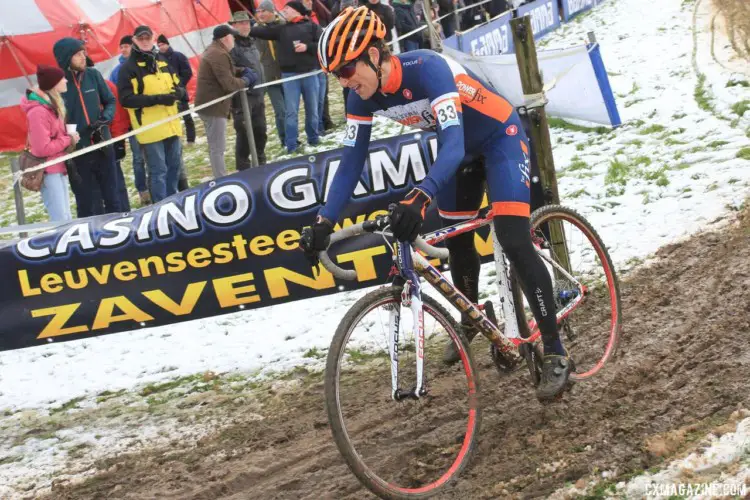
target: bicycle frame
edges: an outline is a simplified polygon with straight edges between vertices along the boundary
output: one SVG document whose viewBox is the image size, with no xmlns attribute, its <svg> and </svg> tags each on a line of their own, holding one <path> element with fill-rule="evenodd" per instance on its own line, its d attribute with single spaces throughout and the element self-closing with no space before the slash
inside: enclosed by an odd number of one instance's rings
<svg viewBox="0 0 750 500">
<path fill-rule="evenodd" d="M 515 311 L 509 278 L 509 268 L 505 263 L 505 259 L 502 248 L 497 239 L 494 230 L 494 226 L 491 226 L 496 267 L 496 274 L 498 278 L 498 291 L 502 302 L 505 321 L 505 334 L 500 333 L 517 347 L 525 343 L 532 343 L 538 341 L 541 335 L 537 322 L 534 318 L 528 321 L 530 336 L 524 339 L 518 333 L 517 321 L 512 321 L 515 317 Z M 431 246 L 461 234 L 472 231 L 491 224 L 494 216 L 490 207 L 481 210 L 476 218 L 458 223 L 424 235 L 425 241 Z M 577 285 L 579 294 L 555 315 L 558 324 L 572 313 L 582 302 L 588 292 L 588 288 L 582 284 L 553 259 L 543 252 L 542 242 L 531 238 L 536 250 L 540 257 L 566 278 Z M 488 336 L 476 321 L 472 321 L 486 337 L 500 348 L 494 341 L 494 336 Z M 480 312 L 481 316 L 491 324 L 484 314 Z M 445 296 L 441 288 L 435 287 Z M 457 292 L 451 283 L 447 284 Z M 476 320 L 475 316 L 470 316 L 471 320 Z M 461 310 L 461 306 L 453 305 Z M 500 332 L 496 326 L 496 332 Z"/>
</svg>

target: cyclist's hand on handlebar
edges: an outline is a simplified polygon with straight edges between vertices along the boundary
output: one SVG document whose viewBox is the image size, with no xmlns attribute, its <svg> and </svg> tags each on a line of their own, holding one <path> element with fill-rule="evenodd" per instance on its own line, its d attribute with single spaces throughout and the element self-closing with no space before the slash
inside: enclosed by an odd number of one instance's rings
<svg viewBox="0 0 750 500">
<path fill-rule="evenodd" d="M 333 224 L 328 220 L 320 216 L 318 216 L 314 224 L 310 227 L 306 227 L 301 231 L 300 246 L 306 256 L 313 266 L 317 265 L 318 261 L 318 252 L 326 250 L 330 242 L 330 234 L 333 233 Z"/>
<path fill-rule="evenodd" d="M 406 198 L 401 202 L 393 207 L 390 216 L 391 230 L 395 238 L 400 241 L 412 241 L 416 239 L 419 234 L 424 221 L 426 210 L 431 201 L 428 195 L 419 189 L 415 188 L 407 194 Z"/>
</svg>

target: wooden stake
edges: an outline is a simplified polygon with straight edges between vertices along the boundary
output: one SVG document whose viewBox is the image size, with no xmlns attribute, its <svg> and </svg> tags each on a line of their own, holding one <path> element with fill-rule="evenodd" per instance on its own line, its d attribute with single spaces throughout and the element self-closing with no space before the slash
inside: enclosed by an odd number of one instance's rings
<svg viewBox="0 0 750 500">
<path fill-rule="evenodd" d="M 527 115 L 530 126 L 529 130 L 531 146 L 534 150 L 540 174 L 540 180 L 544 193 L 545 203 L 560 204 L 548 121 L 544 105 L 535 106 L 533 102 L 545 102 L 543 82 L 539 69 L 537 55 L 533 35 L 530 16 L 526 16 L 514 19 L 510 23 L 512 28 L 515 50 L 523 92 L 527 99 L 527 106 L 519 107 L 519 113 Z M 559 264 L 570 272 L 569 260 L 562 224 L 551 224 L 549 229 L 555 255 Z"/>
</svg>

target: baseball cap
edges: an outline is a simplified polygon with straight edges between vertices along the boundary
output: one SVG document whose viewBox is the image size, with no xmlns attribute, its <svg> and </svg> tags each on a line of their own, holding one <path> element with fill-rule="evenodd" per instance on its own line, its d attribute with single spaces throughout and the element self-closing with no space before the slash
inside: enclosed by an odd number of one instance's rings
<svg viewBox="0 0 750 500">
<path fill-rule="evenodd" d="M 133 35 L 134 38 L 137 38 L 145 34 L 152 35 L 153 35 L 153 32 L 150 27 L 145 25 L 141 25 L 136 28 Z"/>
<path fill-rule="evenodd" d="M 234 35 L 235 37 L 240 36 L 239 32 L 227 25 L 218 25 L 213 31 L 213 40 L 218 40 L 230 34 Z"/>
</svg>

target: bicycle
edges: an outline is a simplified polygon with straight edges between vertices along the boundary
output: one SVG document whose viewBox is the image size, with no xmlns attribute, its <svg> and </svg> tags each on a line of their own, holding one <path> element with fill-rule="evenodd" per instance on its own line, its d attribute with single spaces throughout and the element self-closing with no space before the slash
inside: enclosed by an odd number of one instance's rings
<svg viewBox="0 0 750 500">
<path fill-rule="evenodd" d="M 525 365 L 535 386 L 539 382 L 542 352 L 539 329 L 524 304 L 522 292 L 494 235 L 492 208 L 487 207 L 471 220 L 440 229 L 410 243 L 388 241 L 388 215 L 338 230 L 331 237 L 331 244 L 365 233 L 380 233 L 394 254 L 393 284 L 365 294 L 349 309 L 336 330 L 326 361 L 325 394 L 329 422 L 334 439 L 349 468 L 363 485 L 382 498 L 426 498 L 443 490 L 463 472 L 475 450 L 482 416 L 477 368 L 471 352 L 457 322 L 437 300 L 421 293 L 420 277 L 432 285 L 449 304 L 469 317 L 473 325 L 490 341 L 490 355 L 496 370 L 506 375 Z M 532 241 L 553 277 L 559 328 L 579 370 L 570 376 L 573 382 L 595 375 L 616 352 L 621 328 L 619 284 L 609 254 L 594 228 L 579 213 L 555 204 L 537 209 L 531 216 Z M 499 297 L 505 321 L 504 334 L 499 328 L 492 301 L 479 305 L 469 302 L 425 256 L 445 260 L 449 251 L 433 246 L 447 239 L 487 225 L 491 226 Z M 432 347 L 441 336 L 454 343 L 461 360 L 453 367 L 438 364 L 425 366 L 437 357 Z M 357 271 L 340 269 L 324 250 L 318 255 L 323 266 L 340 279 L 356 280 Z M 593 254 L 567 238 L 577 229 L 593 248 Z M 602 313 L 610 317 L 603 338 L 592 337 L 591 330 L 601 323 Z M 399 386 L 405 372 L 417 382 L 407 390 Z M 374 388 L 390 372 L 390 391 Z M 403 427 L 386 429 L 398 417 L 406 417 Z M 581 256 L 582 270 L 573 271 L 570 261 Z M 431 317 L 435 324 L 428 338 L 426 320 Z M 342 401 L 342 395 L 351 390 L 352 403 Z M 412 315 L 401 315 L 402 307 L 410 309 Z M 374 310 L 377 319 L 364 321 Z M 375 327 L 380 318 L 380 337 Z M 402 360 L 414 357 L 413 363 Z"/>
</svg>

